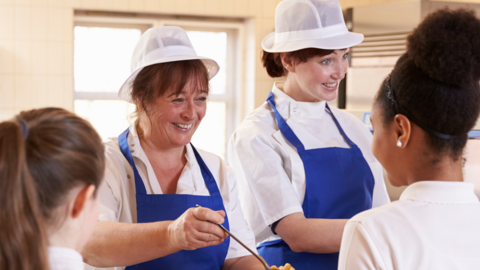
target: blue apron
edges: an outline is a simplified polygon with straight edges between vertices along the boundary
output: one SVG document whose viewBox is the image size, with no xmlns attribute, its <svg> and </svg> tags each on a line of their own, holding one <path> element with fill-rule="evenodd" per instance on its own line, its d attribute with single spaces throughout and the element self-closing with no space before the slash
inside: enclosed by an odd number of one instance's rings
<svg viewBox="0 0 480 270">
<path fill-rule="evenodd" d="M 274 111 L 278 126 L 285 138 L 296 148 L 304 166 L 306 179 L 306 186 L 305 195 L 302 207 L 306 218 L 331 219 L 349 219 L 358 213 L 371 208 L 374 183 L 374 177 L 358 146 L 349 139 L 328 106 L 326 106 L 341 133 L 351 148 L 341 148 L 335 147 L 306 150 L 301 142 L 276 109 L 274 97 L 271 92 L 267 100 Z M 258 253 L 271 265 L 283 265 L 288 262 L 298 270 L 320 269 L 325 270 L 336 270 L 338 263 L 338 253 L 321 254 L 302 252 L 297 253 L 292 251 L 285 241 L 280 239 L 263 243 L 258 246 Z"/>
<path fill-rule="evenodd" d="M 130 151 L 127 139 L 129 128 L 119 136 L 118 140 L 121 151 L 133 169 L 135 180 L 137 212 L 137 222 L 140 223 L 174 220 L 181 216 L 185 211 L 197 205 L 215 210 L 222 210 L 226 212 L 223 204 L 223 200 L 213 176 L 201 157 L 193 146 L 192 146 L 197 162 L 200 166 L 203 178 L 211 196 L 202 196 L 177 194 L 163 194 L 151 195 L 147 194 L 143 182 L 133 161 Z M 146 262 L 131 266 L 125 268 L 129 270 L 178 269 L 196 269 L 209 270 L 220 269 L 224 263 L 228 250 L 231 237 L 227 237 L 221 245 L 207 247 L 190 251 L 185 250 Z M 225 216 L 224 228 L 229 229 L 228 217 Z"/>
</svg>

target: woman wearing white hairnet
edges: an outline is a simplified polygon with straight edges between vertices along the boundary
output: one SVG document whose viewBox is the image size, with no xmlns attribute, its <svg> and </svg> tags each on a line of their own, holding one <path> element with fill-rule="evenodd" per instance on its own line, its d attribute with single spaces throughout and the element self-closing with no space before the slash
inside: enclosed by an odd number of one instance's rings
<svg viewBox="0 0 480 270">
<path fill-rule="evenodd" d="M 337 269 L 338 257 L 343 229 L 348 219 L 360 212 L 389 202 L 380 165 L 370 151 L 372 136 L 366 127 L 352 115 L 334 108 L 330 108 L 326 102 L 336 99 L 338 86 L 347 71 L 349 48 L 360 43 L 364 35 L 348 32 L 345 25 L 340 4 L 335 0 L 284 0 L 277 6 L 275 18 L 275 32 L 265 37 L 262 43 L 263 52 L 262 61 L 270 77 L 285 77 L 284 82 L 276 82 L 266 102 L 245 118 L 229 142 L 227 161 L 234 168 L 239 189 L 239 196 L 245 217 L 259 244 L 258 250 L 268 263 L 276 265 L 290 263 L 298 270 L 309 269 Z"/>
<path fill-rule="evenodd" d="M 111 267 L 116 270 L 127 269 L 264 269 L 261 263 L 227 235 L 215 224 L 221 224 L 250 247 L 255 248 L 254 236 L 248 228 L 239 205 L 234 177 L 221 158 L 210 153 L 195 149 L 190 141 L 206 112 L 206 102 L 208 95 L 208 81 L 217 73 L 219 68 L 216 62 L 208 58 L 197 56 L 184 30 L 177 27 L 158 27 L 147 30 L 142 36 L 135 49 L 132 59 L 132 74 L 120 89 L 119 97 L 137 105 L 137 120 L 117 138 L 106 143 L 107 166 L 104 184 L 100 190 L 101 214 L 94 234 L 83 251 L 87 263 L 97 267 Z"/>
</svg>

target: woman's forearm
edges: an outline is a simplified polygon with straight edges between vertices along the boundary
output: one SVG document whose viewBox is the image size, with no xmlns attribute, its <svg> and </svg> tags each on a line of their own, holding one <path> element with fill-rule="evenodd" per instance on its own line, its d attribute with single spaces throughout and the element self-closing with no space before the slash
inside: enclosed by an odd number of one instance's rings
<svg viewBox="0 0 480 270">
<path fill-rule="evenodd" d="M 303 213 L 294 213 L 282 219 L 278 224 L 276 228 L 276 232 L 290 247 L 295 252 L 326 253 L 339 252 L 343 231 L 346 223 L 349 219 L 309 219 L 304 217 Z"/>
<path fill-rule="evenodd" d="M 151 223 L 134 224 L 99 221 L 93 234 L 89 241 L 82 250 L 82 254 L 86 263 L 93 266 L 98 267 L 128 266 L 151 260 L 156 258 L 165 256 L 179 251 L 180 249 L 176 248 L 169 242 L 168 231 L 168 225 L 173 221 L 166 221 Z"/>
<path fill-rule="evenodd" d="M 92 236 L 82 251 L 86 263 L 98 267 L 128 266 L 152 260 L 156 258 L 163 257 L 182 250 L 191 250 L 220 244 L 228 235 L 215 224 L 220 224 L 224 223 L 225 211 L 214 211 L 210 209 L 201 207 L 196 208 L 190 208 L 174 221 L 162 221 L 158 222 L 134 224 L 110 222 L 102 221 L 98 223 Z"/>
</svg>

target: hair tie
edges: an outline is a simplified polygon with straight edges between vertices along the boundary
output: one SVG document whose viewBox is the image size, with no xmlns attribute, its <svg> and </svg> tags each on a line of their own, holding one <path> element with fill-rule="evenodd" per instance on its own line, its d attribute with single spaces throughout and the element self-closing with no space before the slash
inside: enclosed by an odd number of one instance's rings
<svg viewBox="0 0 480 270">
<path fill-rule="evenodd" d="M 467 136 L 467 134 L 459 135 L 454 135 L 444 134 L 436 131 L 421 123 L 417 118 L 410 114 L 404 109 L 399 104 L 396 99 L 395 93 L 392 86 L 391 85 L 391 74 L 389 74 L 386 79 L 385 81 L 385 85 L 387 88 L 387 96 L 395 111 L 406 116 L 409 120 L 417 125 L 428 133 L 442 139 L 455 139 L 462 138 Z"/>
<path fill-rule="evenodd" d="M 17 121 L 20 125 L 23 136 L 23 139 L 26 140 L 26 137 L 27 139 L 29 133 L 29 129 L 27 125 L 24 121 L 20 120 Z"/>
</svg>

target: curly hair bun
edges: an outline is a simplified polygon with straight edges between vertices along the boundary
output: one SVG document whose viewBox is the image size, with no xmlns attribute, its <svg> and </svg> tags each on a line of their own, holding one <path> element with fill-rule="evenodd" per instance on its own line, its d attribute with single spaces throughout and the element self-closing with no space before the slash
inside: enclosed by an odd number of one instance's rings
<svg viewBox="0 0 480 270">
<path fill-rule="evenodd" d="M 430 14 L 423 21 L 413 32 L 408 38 L 407 53 L 410 60 L 427 75 L 431 78 L 451 86 L 457 87 L 480 80 L 480 21 L 476 16 L 473 10 L 462 9 L 452 10 L 444 8 Z"/>
</svg>

